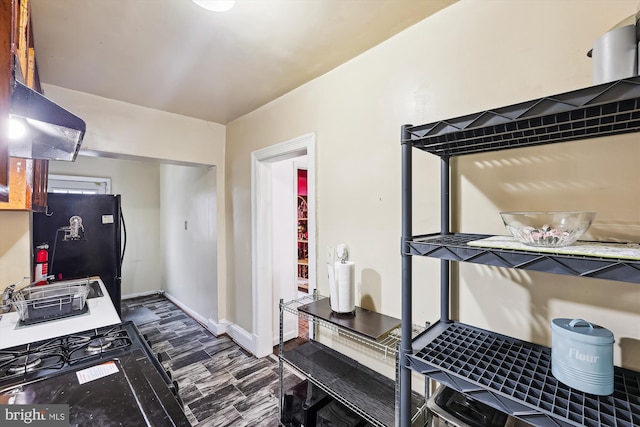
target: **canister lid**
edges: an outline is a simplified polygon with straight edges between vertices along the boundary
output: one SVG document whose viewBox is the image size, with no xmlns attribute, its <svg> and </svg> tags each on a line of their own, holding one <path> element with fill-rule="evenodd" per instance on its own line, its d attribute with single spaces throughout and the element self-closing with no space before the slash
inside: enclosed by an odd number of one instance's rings
<svg viewBox="0 0 640 427">
<path fill-rule="evenodd" d="M 557 318 L 552 320 L 552 330 L 562 336 L 567 338 L 580 340 L 581 341 L 594 344 L 609 344 L 614 342 L 614 337 L 611 331 L 603 327 L 586 321 L 582 319 Z"/>
</svg>

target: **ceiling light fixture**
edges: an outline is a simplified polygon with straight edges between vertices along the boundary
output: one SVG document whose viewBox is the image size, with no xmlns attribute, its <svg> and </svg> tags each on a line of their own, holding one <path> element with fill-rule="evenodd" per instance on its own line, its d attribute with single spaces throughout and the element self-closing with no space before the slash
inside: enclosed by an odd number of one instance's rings
<svg viewBox="0 0 640 427">
<path fill-rule="evenodd" d="M 217 12 L 222 12 L 230 10 L 235 4 L 235 0 L 193 0 L 194 3 L 205 9 Z"/>
</svg>

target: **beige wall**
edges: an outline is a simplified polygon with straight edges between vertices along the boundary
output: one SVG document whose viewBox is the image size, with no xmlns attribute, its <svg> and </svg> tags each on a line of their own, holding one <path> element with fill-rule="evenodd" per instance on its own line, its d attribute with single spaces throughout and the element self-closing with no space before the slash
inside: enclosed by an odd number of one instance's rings
<svg viewBox="0 0 640 427">
<path fill-rule="evenodd" d="M 220 319 L 219 301 L 224 301 L 224 293 L 219 293 L 217 254 L 217 195 L 210 190 L 216 187 L 216 168 L 162 165 L 160 186 L 161 190 L 161 228 L 163 232 L 160 238 L 162 249 L 162 281 L 163 289 L 202 321 L 217 324 Z"/>
<path fill-rule="evenodd" d="M 82 118 L 87 123 L 87 130 L 81 149 L 94 151 L 107 155 L 125 155 L 197 164 L 218 165 L 224 161 L 225 126 L 202 120 L 161 111 L 96 96 L 59 87 L 45 84 L 44 88 L 46 96 Z"/>
<path fill-rule="evenodd" d="M 126 246 L 122 269 L 122 296 L 141 294 L 161 289 L 160 248 L 160 164 L 153 162 L 79 156 L 75 162 L 50 162 L 49 172 L 55 174 L 111 178 L 111 194 L 120 194 L 122 209 L 126 227 Z"/>
<path fill-rule="evenodd" d="M 30 213 L 26 212 L 12 211 L 0 211 L 0 292 L 9 285 L 26 277 L 31 277 L 31 237 L 29 231 Z"/>
<path fill-rule="evenodd" d="M 595 39 L 619 21 L 635 12 L 634 1 L 479 1 L 463 0 L 418 24 L 346 64 L 235 121 L 227 126 L 227 233 L 234 238 L 228 240 L 229 318 L 251 331 L 251 270 L 245 266 L 251 255 L 250 152 L 313 131 L 317 136 L 317 176 L 318 286 L 321 293 L 328 295 L 323 248 L 346 242 L 357 265 L 357 281 L 362 295 L 370 295 L 377 311 L 400 317 L 400 126 L 405 123 L 426 123 L 592 85 L 591 60 L 585 56 Z M 510 209 L 579 209 L 599 212 L 593 228 L 597 238 L 610 236 L 640 241 L 640 192 L 634 187 L 640 178 L 636 165 L 640 152 L 636 136 L 622 136 L 464 158 L 454 161 L 455 206 L 464 210 L 454 216 L 454 228 L 466 232 L 505 233 L 497 212 Z M 549 321 L 556 317 L 582 317 L 610 328 L 625 348 L 616 347 L 616 362 L 638 369 L 640 330 L 640 287 L 636 285 L 468 265 L 462 265 L 454 310 L 464 322 L 550 345 Z M 417 151 L 414 155 L 414 233 L 427 233 L 439 230 L 439 160 Z M 439 315 L 438 289 L 439 261 L 417 258 L 414 262 L 413 322 L 436 321 Z M 523 165 L 512 158 L 528 159 L 533 165 Z"/>
</svg>

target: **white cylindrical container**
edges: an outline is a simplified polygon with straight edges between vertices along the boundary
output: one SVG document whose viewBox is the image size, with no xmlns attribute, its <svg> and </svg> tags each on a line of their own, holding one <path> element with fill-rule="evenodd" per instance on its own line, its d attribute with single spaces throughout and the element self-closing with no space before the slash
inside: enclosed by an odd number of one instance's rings
<svg viewBox="0 0 640 427">
<path fill-rule="evenodd" d="M 630 77 L 638 75 L 638 42 L 636 38 L 636 27 L 632 22 L 631 25 L 626 25 L 615 27 L 601 36 L 595 42 L 591 54 L 593 62 L 593 76 L 594 84 L 599 84 Z"/>
<path fill-rule="evenodd" d="M 336 262 L 334 265 L 334 283 L 330 285 L 330 303 L 332 311 L 339 313 L 352 313 L 355 309 L 355 266 L 354 262 L 349 261 L 345 262 Z"/>
<path fill-rule="evenodd" d="M 613 393 L 614 381 L 613 347 L 614 339 L 613 333 L 607 329 L 580 319 L 556 318 L 551 322 L 552 334 L 552 374 L 556 379 L 565 384 L 580 391 L 597 395 L 609 395 Z"/>
</svg>

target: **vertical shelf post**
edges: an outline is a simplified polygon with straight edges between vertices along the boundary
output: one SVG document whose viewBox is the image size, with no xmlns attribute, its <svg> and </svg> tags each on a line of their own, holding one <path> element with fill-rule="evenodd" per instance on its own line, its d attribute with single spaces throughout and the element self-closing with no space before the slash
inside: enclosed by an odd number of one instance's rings
<svg viewBox="0 0 640 427">
<path fill-rule="evenodd" d="M 450 234 L 450 158 L 447 156 L 441 158 L 441 234 L 446 235 Z M 441 259 L 440 265 L 441 270 L 440 281 L 440 322 L 449 322 L 450 316 L 450 260 Z"/>
<path fill-rule="evenodd" d="M 279 424 L 282 423 L 284 403 L 284 396 L 283 383 L 284 369 L 283 354 L 284 350 L 283 337 L 283 316 L 284 312 L 283 306 L 284 302 L 283 298 L 280 298 L 279 303 L 279 343 L 278 352 L 279 386 L 279 399 L 278 408 Z"/>
<path fill-rule="evenodd" d="M 406 243 L 412 236 L 412 146 L 407 142 L 410 138 L 408 131 L 409 125 L 403 125 L 402 130 L 402 187 L 401 191 L 402 197 L 402 232 L 401 243 L 402 277 L 401 337 L 400 352 L 400 375 L 398 388 L 400 393 L 399 409 L 400 427 L 410 427 L 411 423 L 411 370 L 409 366 L 408 357 L 412 350 L 412 305 L 411 301 L 412 289 L 412 257 L 406 252 Z"/>
</svg>

